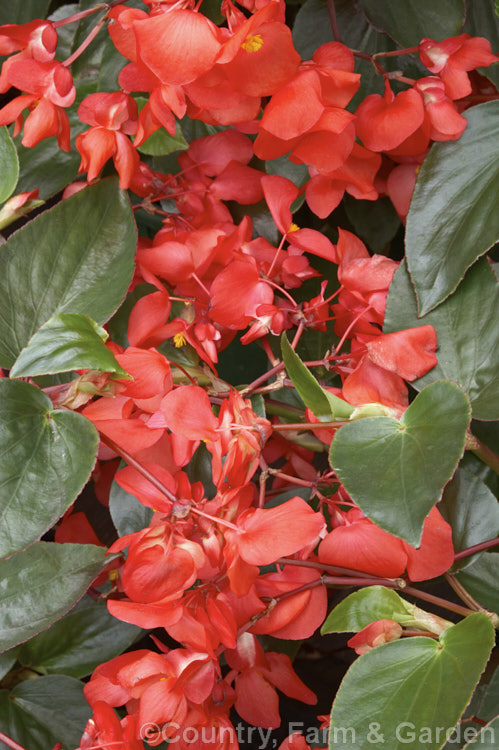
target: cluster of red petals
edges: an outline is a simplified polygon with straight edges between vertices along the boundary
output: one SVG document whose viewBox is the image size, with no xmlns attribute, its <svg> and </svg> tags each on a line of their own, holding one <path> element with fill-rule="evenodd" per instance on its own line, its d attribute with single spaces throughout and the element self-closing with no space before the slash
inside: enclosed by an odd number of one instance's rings
<svg viewBox="0 0 499 750">
<path fill-rule="evenodd" d="M 396 578 L 406 571 L 410 580 L 419 581 L 436 577 L 446 572 L 453 563 L 454 555 L 451 527 L 442 517 L 438 509 L 434 507 L 425 521 L 420 547 L 416 549 L 406 542 L 389 534 L 364 516 L 361 511 L 355 508 L 346 512 L 336 511 L 333 523 L 333 528 L 321 543 L 318 552 L 319 560 L 329 565 L 339 565 L 347 558 L 354 568 L 373 575 L 389 578 Z"/>
</svg>

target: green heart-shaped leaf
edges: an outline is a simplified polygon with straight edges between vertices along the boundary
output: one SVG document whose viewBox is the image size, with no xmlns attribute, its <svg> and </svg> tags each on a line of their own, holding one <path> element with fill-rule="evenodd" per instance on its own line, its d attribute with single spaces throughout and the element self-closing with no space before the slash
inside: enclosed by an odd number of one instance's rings
<svg viewBox="0 0 499 750">
<path fill-rule="evenodd" d="M 419 172 L 407 219 L 406 232 L 406 254 L 408 267 L 418 298 L 419 315 L 424 315 L 443 301 L 455 290 L 468 268 L 499 239 L 499 213 L 497 209 L 497 181 L 499 177 L 499 101 L 490 101 L 467 110 L 463 116 L 469 121 L 466 129 L 458 142 L 434 143 Z"/>
<path fill-rule="evenodd" d="M 0 127 L 0 203 L 6 201 L 13 192 L 17 184 L 19 173 L 19 163 L 16 149 L 12 140 L 6 127 Z"/>
<path fill-rule="evenodd" d="M 105 565 L 105 548 L 93 545 L 67 543 L 63 544 L 38 542 L 26 550 L 0 562 L 0 651 L 8 649 L 26 640 L 49 626 L 68 612 L 81 597 Z"/>
<path fill-rule="evenodd" d="M 53 410 L 52 402 L 41 390 L 27 383 L 0 379 L 0 442 L 2 449 L 0 456 L 0 558 L 10 555 L 36 541 L 56 522 L 74 501 L 88 480 L 95 463 L 98 441 L 97 431 L 91 422 L 80 414 L 67 410 Z"/>
<path fill-rule="evenodd" d="M 437 353 L 438 364 L 425 375 L 410 384 L 418 390 L 430 383 L 442 379 L 448 379 L 458 383 L 466 392 L 471 400 L 474 418 L 486 420 L 499 419 L 499 338 L 497 322 L 499 315 L 499 286 L 493 271 L 486 259 L 480 259 L 468 272 L 454 293 L 435 309 L 423 317 L 418 319 L 416 296 L 404 261 L 397 270 L 390 286 L 386 309 L 384 329 L 386 333 L 429 324 L 433 325 L 437 333 L 438 345 Z"/>
<path fill-rule="evenodd" d="M 419 546 L 424 521 L 431 509 L 440 498 L 445 484 L 452 476 L 464 450 L 466 432 L 470 418 L 470 409 L 467 397 L 457 385 L 448 381 L 439 381 L 428 386 L 420 393 L 399 420 L 386 417 L 375 417 L 357 420 L 345 425 L 338 430 L 331 445 L 330 462 L 347 491 L 367 517 L 389 532 L 404 539 L 414 546 Z"/>
<path fill-rule="evenodd" d="M 11 378 L 61 373 L 79 369 L 97 370 L 115 373 L 121 377 L 130 377 L 120 366 L 112 353 L 105 345 L 108 335 L 106 331 L 87 316 L 80 314 L 60 314 L 52 317 L 33 335 L 18 357 L 10 372 Z"/>
<path fill-rule="evenodd" d="M 128 198 L 125 192 L 119 190 L 117 180 L 111 179 L 91 185 L 38 216 L 9 237 L 0 254 L 0 366 L 11 367 L 34 333 L 54 315 L 67 312 L 89 315 L 99 324 L 105 322 L 118 307 L 126 293 L 132 275 L 136 245 L 136 231 Z"/>
<path fill-rule="evenodd" d="M 358 658 L 349 670 L 342 683 L 332 707 L 329 748 L 348 747 L 352 750 L 371 747 L 385 747 L 396 750 L 409 747 L 413 750 L 439 750 L 446 742 L 446 733 L 452 731 L 469 701 L 489 657 L 494 641 L 494 629 L 488 617 L 481 613 L 476 613 L 444 631 L 438 641 L 424 637 L 415 637 L 394 641 L 373 649 Z"/>
</svg>

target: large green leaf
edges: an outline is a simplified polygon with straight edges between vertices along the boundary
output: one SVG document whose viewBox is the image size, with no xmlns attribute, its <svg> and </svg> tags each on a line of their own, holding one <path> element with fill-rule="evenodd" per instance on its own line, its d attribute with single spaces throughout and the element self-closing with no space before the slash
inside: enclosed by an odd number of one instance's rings
<svg viewBox="0 0 499 750">
<path fill-rule="evenodd" d="M 487 661 L 494 642 L 494 630 L 486 614 L 476 613 L 444 631 L 439 640 L 421 637 L 398 640 L 375 648 L 358 658 L 349 670 L 343 681 L 333 704 L 330 732 L 330 748 L 347 747 L 352 750 L 373 747 L 397 750 L 408 747 L 412 750 L 439 750 L 446 741 L 445 732 L 451 732 L 469 701 Z"/>
<path fill-rule="evenodd" d="M 109 336 L 105 330 L 87 315 L 66 313 L 54 316 L 41 326 L 33 335 L 18 357 L 11 370 L 10 377 L 36 376 L 66 372 L 81 369 L 89 369 L 115 373 L 121 377 L 130 377 L 121 367 L 110 350 L 104 345 Z"/>
<path fill-rule="evenodd" d="M 485 484 L 477 477 L 460 467 L 445 488 L 439 510 L 452 527 L 453 543 L 456 552 L 466 549 L 482 542 L 495 538 L 499 535 L 499 505 L 496 498 Z M 455 563 L 453 570 L 459 570 L 472 564 L 476 558 L 472 556 L 460 560 Z"/>
<path fill-rule="evenodd" d="M 12 0 L 0 3 L 0 25 L 7 24 L 19 24 L 26 23 L 36 18 L 44 18 L 48 10 L 50 4 L 50 0 L 19 0 L 16 2 Z"/>
<path fill-rule="evenodd" d="M 79 745 L 86 723 L 91 716 L 92 712 L 83 694 L 83 683 L 73 678 L 61 675 L 53 675 L 24 681 L 15 687 L 12 691 L 0 690 L 0 728 L 10 737 L 31 750 L 46 750 L 52 747 L 58 742 L 62 742 L 64 750 L 72 750 Z M 0 742 L 0 748 L 7 750 L 7 746 Z"/>
<path fill-rule="evenodd" d="M 378 30 L 386 32 L 403 47 L 408 47 L 418 45 L 422 38 L 430 37 L 440 41 L 448 37 L 457 35 L 460 31 L 464 20 L 464 0 L 439 0 L 438 5 L 432 0 L 385 0 L 381 3 L 377 0 L 358 0 L 359 5 L 365 12 L 368 19 Z"/>
<path fill-rule="evenodd" d="M 23 382 L 0 379 L 0 485 L 2 489 L 0 499 L 0 558 L 10 555 L 36 541 L 50 528 L 74 501 L 88 480 L 95 462 L 98 443 L 97 431 L 91 422 L 80 414 L 67 410 L 53 410 L 51 400 L 36 387 Z"/>
<path fill-rule="evenodd" d="M 68 543 L 62 544 L 38 542 L 26 550 L 0 562 L 0 650 L 6 650 L 28 639 L 49 626 L 69 611 L 85 592 L 88 587 L 105 565 L 105 548 L 93 545 L 73 544 Z"/>
<path fill-rule="evenodd" d="M 105 602 L 96 602 L 87 597 L 64 617 L 56 622 L 49 628 L 23 644 L 19 648 L 17 658 L 22 665 L 45 674 L 61 673 L 76 678 L 84 677 L 91 673 L 96 666 L 120 654 L 133 643 L 142 630 L 138 627 L 118 620 L 109 614 Z"/>
<path fill-rule="evenodd" d="M 6 201 L 13 192 L 17 184 L 19 173 L 19 163 L 16 149 L 12 140 L 6 127 L 0 127 L 0 203 Z"/>
<path fill-rule="evenodd" d="M 438 345 L 437 353 L 438 363 L 431 371 L 411 384 L 418 390 L 435 380 L 448 379 L 457 382 L 466 392 L 471 400 L 474 419 L 499 419 L 499 330 L 497 324 L 499 317 L 499 287 L 493 271 L 486 259 L 480 259 L 468 272 L 456 291 L 440 305 L 422 318 L 418 318 L 416 296 L 404 261 L 397 270 L 391 283 L 387 302 L 384 327 L 385 333 L 428 324 L 433 325 L 437 333 Z"/>
<path fill-rule="evenodd" d="M 444 487 L 453 474 L 464 449 L 465 435 L 470 419 L 469 403 L 467 397 L 457 385 L 448 381 L 439 381 L 428 386 L 420 393 L 399 420 L 387 417 L 372 417 L 351 422 L 338 429 L 331 445 L 330 458 L 331 464 L 349 494 L 367 516 L 384 529 L 404 539 L 414 546 L 419 546 L 424 520 L 431 509 L 440 498 Z"/>
<path fill-rule="evenodd" d="M 290 345 L 284 332 L 281 339 L 282 356 L 288 374 L 305 405 L 322 421 L 348 419 L 354 411 L 353 407 L 321 386 Z"/>
<path fill-rule="evenodd" d="M 0 250 L 0 366 L 10 367 L 36 330 L 53 315 L 66 312 L 88 314 L 101 325 L 109 318 L 122 301 L 131 279 L 136 245 L 136 233 L 129 201 L 125 192 L 119 190 L 117 179 L 109 179 L 88 187 L 35 218 L 11 236 Z"/>
<path fill-rule="evenodd" d="M 406 601 L 394 591 L 382 586 L 370 586 L 359 590 L 348 596 L 335 606 L 320 629 L 322 634 L 337 632 L 357 632 L 376 620 L 385 619 L 391 619 L 403 625 L 408 625 L 414 622 L 413 605 Z"/>
<path fill-rule="evenodd" d="M 468 268 L 499 239 L 499 214 L 497 208 L 499 173 L 499 101 L 491 101 L 467 110 L 464 114 L 469 123 L 459 141 L 434 144 L 420 169 L 407 219 L 406 234 L 406 252 L 409 271 L 416 290 L 420 315 L 424 315 L 443 301 L 455 290 Z"/>
<path fill-rule="evenodd" d="M 480 555 L 480 557 L 471 565 L 459 573 L 456 576 L 465 588 L 475 599 L 479 604 L 492 612 L 499 614 L 499 592 L 498 588 L 499 574 L 499 553 L 486 552 Z"/>
</svg>

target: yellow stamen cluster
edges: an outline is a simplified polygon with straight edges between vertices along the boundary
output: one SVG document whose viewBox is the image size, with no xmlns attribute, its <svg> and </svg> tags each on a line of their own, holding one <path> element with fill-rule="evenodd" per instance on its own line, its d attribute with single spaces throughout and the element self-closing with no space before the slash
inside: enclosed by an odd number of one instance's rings
<svg viewBox="0 0 499 750">
<path fill-rule="evenodd" d="M 244 41 L 241 46 L 246 52 L 251 53 L 255 52 L 260 50 L 264 43 L 262 36 L 258 34 L 248 35 Z"/>
<path fill-rule="evenodd" d="M 179 332 L 180 333 L 175 334 L 173 338 L 174 345 L 176 348 L 180 348 L 184 346 L 187 342 L 187 341 L 183 333 Z"/>
</svg>

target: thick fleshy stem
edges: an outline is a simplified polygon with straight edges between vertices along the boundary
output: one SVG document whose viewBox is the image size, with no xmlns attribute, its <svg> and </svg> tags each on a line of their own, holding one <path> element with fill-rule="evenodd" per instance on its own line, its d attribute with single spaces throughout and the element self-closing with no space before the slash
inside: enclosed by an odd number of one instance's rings
<svg viewBox="0 0 499 750">
<path fill-rule="evenodd" d="M 454 555 L 454 560 L 459 560 L 477 553 L 494 547 L 499 545 L 499 538 L 495 538 L 472 546 L 459 552 Z"/>
<path fill-rule="evenodd" d="M 467 608 L 421 590 L 415 588 L 411 586 L 405 586 L 404 593 L 418 598 L 440 607 L 464 616 L 468 616 L 476 611 L 475 610 Z"/>
<path fill-rule="evenodd" d="M 480 605 L 466 590 L 458 580 L 451 574 L 445 574 L 445 578 L 449 584 L 464 603 L 468 605 L 471 609 L 475 609 L 477 611 L 483 611 L 486 609 Z"/>
<path fill-rule="evenodd" d="M 498 474 L 499 474 L 499 456 L 486 445 L 470 432 L 467 432 L 466 439 L 465 448 L 473 453 Z"/>
<path fill-rule="evenodd" d="M 403 579 L 390 579 L 371 576 L 347 569 L 341 569 L 336 567 L 335 570 L 348 572 L 354 574 L 355 577 L 339 576 L 330 576 L 324 578 L 324 583 L 331 585 L 365 586 L 376 585 L 382 585 L 388 588 L 403 590 L 404 594 L 410 595 L 428 602 L 447 610 L 452 611 L 463 616 L 467 616 L 474 613 L 476 610 L 466 608 L 442 598 L 429 593 L 407 585 Z M 306 567 L 311 567 L 325 571 L 332 568 L 319 562 L 309 561 L 288 560 L 285 558 L 280 558 L 276 563 L 283 564 L 289 564 L 302 565 Z"/>
</svg>

